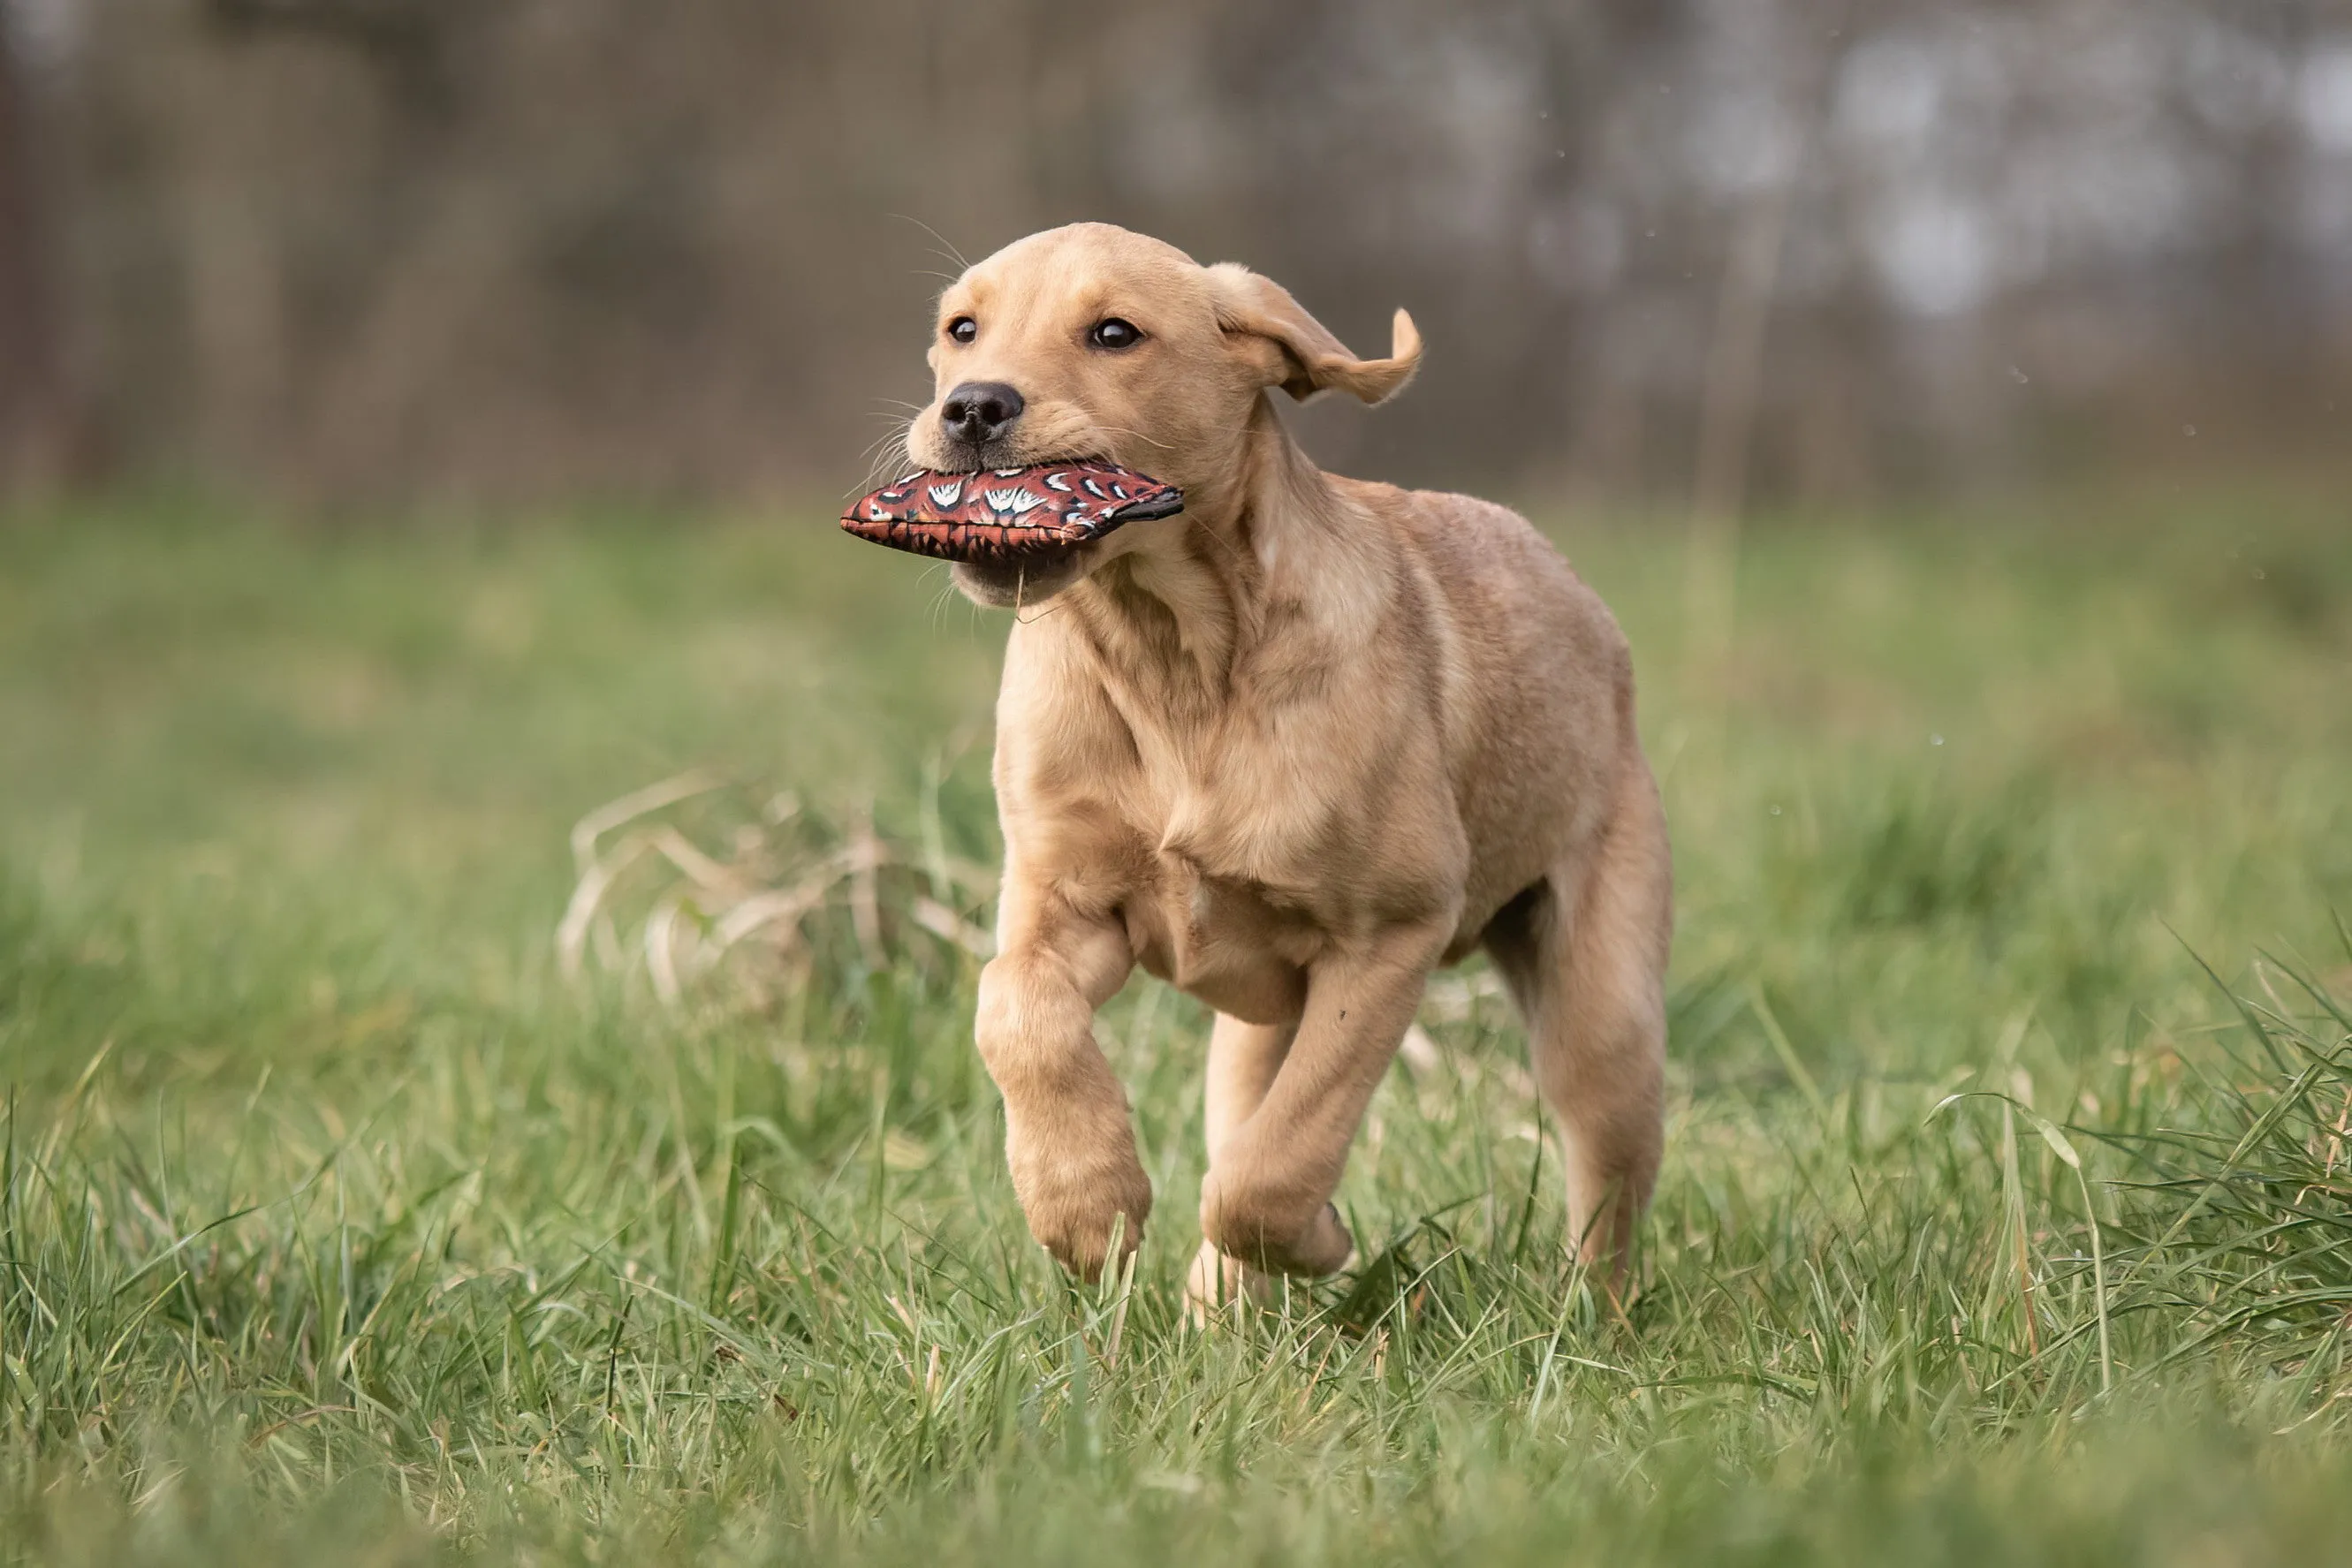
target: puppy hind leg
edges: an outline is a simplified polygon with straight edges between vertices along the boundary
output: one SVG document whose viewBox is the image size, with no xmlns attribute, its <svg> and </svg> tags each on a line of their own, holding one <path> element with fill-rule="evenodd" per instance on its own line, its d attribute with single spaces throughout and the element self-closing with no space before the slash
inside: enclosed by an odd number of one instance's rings
<svg viewBox="0 0 2352 1568">
<path fill-rule="evenodd" d="M 1364 1113 L 1412 1022 L 1431 969 L 1454 928 L 1459 910 L 1448 908 L 1391 924 L 1332 946 L 1310 967 L 1296 1037 L 1264 1100 L 1218 1146 L 1202 1183 L 1200 1209 L 1202 1233 L 1223 1252 L 1264 1270 L 1309 1278 L 1342 1270 L 1355 1244 L 1333 1201 Z"/>
<path fill-rule="evenodd" d="M 1205 1103 L 1205 1149 L 1213 1164 L 1227 1137 L 1261 1105 L 1295 1040 L 1296 1025 L 1257 1025 L 1219 1013 L 1214 1019 L 1209 1046 Z M 1222 1252 L 1205 1238 L 1192 1267 L 1185 1291 L 1186 1314 L 1197 1326 L 1218 1309 L 1245 1301 L 1263 1301 L 1273 1294 L 1276 1278 Z"/>
<path fill-rule="evenodd" d="M 1664 979 L 1671 933 L 1671 868 L 1663 815 L 1647 768 L 1637 763 L 1597 847 L 1581 866 L 1566 865 L 1508 908 L 1488 934 L 1487 948 L 1509 985 L 1526 1019 L 1534 1076 L 1561 1130 L 1570 1220 L 1584 1261 L 1605 1269 L 1612 1295 L 1624 1291 L 1634 1230 L 1654 1186 L 1663 1142 Z"/>
</svg>

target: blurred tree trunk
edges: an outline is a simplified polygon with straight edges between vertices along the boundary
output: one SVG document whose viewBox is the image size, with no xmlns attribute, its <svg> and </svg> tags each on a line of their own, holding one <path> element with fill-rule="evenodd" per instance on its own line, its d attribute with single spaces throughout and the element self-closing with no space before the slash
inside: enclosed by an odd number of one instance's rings
<svg viewBox="0 0 2352 1568">
<path fill-rule="evenodd" d="M 0 33 L 0 497 L 55 483 L 64 476 L 68 449 L 69 411 L 52 282 L 55 256 L 35 141 L 33 84 L 19 54 Z"/>
</svg>

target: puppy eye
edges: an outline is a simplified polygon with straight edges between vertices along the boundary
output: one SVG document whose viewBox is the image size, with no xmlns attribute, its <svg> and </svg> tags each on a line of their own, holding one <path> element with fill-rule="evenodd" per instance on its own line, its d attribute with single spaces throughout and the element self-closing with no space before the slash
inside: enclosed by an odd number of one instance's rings
<svg viewBox="0 0 2352 1568">
<path fill-rule="evenodd" d="M 1143 333 L 1131 323 L 1122 319 L 1111 318 L 1097 323 L 1089 331 L 1088 341 L 1096 347 L 1108 350 L 1121 350 L 1132 347 L 1142 340 Z"/>
<path fill-rule="evenodd" d="M 957 343 L 969 344 L 975 340 L 978 329 L 976 321 L 971 318 L 966 316 L 954 319 L 947 328 L 947 335 Z"/>
</svg>

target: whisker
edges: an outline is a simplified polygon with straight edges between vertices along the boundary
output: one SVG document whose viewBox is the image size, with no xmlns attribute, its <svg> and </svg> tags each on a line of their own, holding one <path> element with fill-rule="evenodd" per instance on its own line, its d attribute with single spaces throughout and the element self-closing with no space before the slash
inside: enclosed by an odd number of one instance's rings
<svg viewBox="0 0 2352 1568">
<path fill-rule="evenodd" d="M 945 577 L 948 569 L 944 563 L 933 562 L 923 573 L 926 580 L 937 574 L 945 579 L 930 601 L 928 619 L 932 632 L 936 633 L 943 630 L 945 617 L 953 601 L 957 597 L 951 577 Z"/>
<path fill-rule="evenodd" d="M 1025 566 L 1021 569 L 1016 582 L 1015 602 L 1012 609 L 1016 623 L 1024 626 L 1036 624 L 1060 612 L 1061 606 L 1052 606 L 1033 616 L 1024 618 L 1023 614 L 1023 602 L 1025 592 Z"/>
<path fill-rule="evenodd" d="M 958 248 L 934 227 L 919 219 L 905 214 L 890 214 L 892 217 L 910 223 L 921 228 L 942 246 L 950 258 L 961 268 L 968 270 L 971 265 L 963 256 Z"/>
<path fill-rule="evenodd" d="M 1098 424 L 1096 428 L 1104 432 L 1131 436 L 1165 450 L 1172 449 L 1171 444 L 1160 441 L 1141 432 L 1129 428 Z"/>
<path fill-rule="evenodd" d="M 866 454 L 868 459 L 864 479 L 856 491 L 845 493 L 845 498 L 874 489 L 895 474 L 921 466 L 914 463 L 907 446 L 907 429 L 902 426 L 897 430 L 887 432 L 868 446 Z"/>
</svg>

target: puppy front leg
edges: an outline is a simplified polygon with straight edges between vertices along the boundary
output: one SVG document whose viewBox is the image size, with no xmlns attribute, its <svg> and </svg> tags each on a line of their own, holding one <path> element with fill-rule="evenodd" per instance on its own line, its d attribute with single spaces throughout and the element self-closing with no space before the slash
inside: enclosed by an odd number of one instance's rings
<svg viewBox="0 0 2352 1568">
<path fill-rule="evenodd" d="M 1356 953 L 1335 955 L 1317 963 L 1310 975 L 1305 1010 L 1294 1040 L 1264 1100 L 1215 1149 L 1202 1191 L 1201 1216 L 1204 1238 L 1220 1252 L 1251 1266 L 1292 1274 L 1325 1275 L 1343 1266 L 1353 1241 L 1330 1202 L 1366 1107 L 1410 1025 L 1452 923 L 1391 928 Z"/>
<path fill-rule="evenodd" d="M 978 1047 L 1005 1103 L 1007 1163 L 1032 1234 L 1065 1268 L 1090 1281 L 1097 1278 L 1118 1228 L 1122 1256 L 1137 1248 L 1151 1205 L 1151 1187 L 1139 1162 L 1126 1094 L 1092 1035 L 1093 1012 L 1120 988 L 1133 962 L 1122 930 L 1008 883 L 1003 921 L 1005 948 L 982 971 L 975 1030 Z"/>
</svg>

